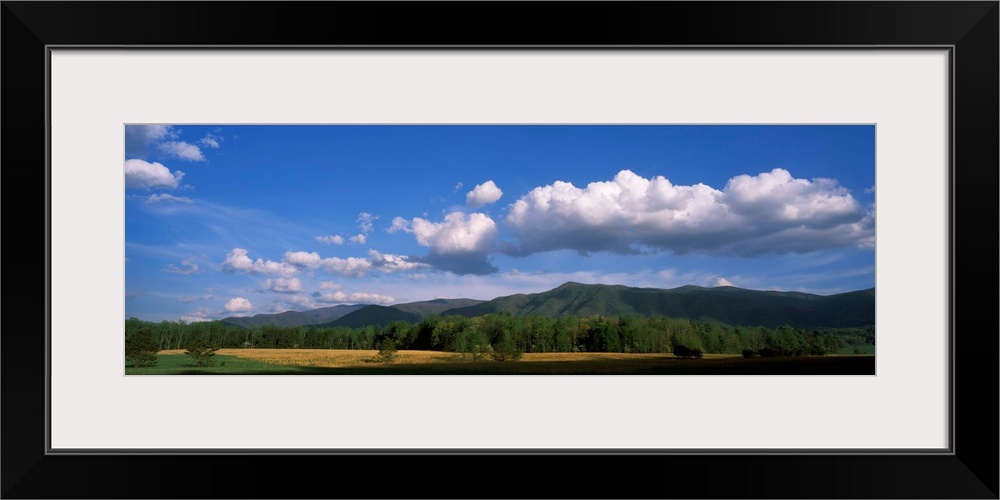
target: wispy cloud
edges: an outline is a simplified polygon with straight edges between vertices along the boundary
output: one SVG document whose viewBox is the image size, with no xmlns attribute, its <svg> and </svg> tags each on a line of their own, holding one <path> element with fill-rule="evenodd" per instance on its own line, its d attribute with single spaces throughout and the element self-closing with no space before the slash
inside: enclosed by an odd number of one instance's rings
<svg viewBox="0 0 1000 500">
<path fill-rule="evenodd" d="M 348 294 L 338 291 L 333 293 L 315 294 L 313 298 L 316 302 L 328 304 L 333 303 L 354 303 L 377 304 L 393 304 L 396 300 L 393 296 L 379 294 L 358 292 Z"/>
<path fill-rule="evenodd" d="M 380 216 L 365 212 L 359 213 L 356 221 L 358 225 L 357 227 L 361 230 L 362 233 L 370 233 L 373 229 L 373 225 L 374 221 L 378 220 Z"/>
<path fill-rule="evenodd" d="M 334 282 L 324 281 L 318 282 L 318 288 L 321 290 L 340 290 L 343 286 Z"/>
<path fill-rule="evenodd" d="M 302 291 L 302 283 L 300 278 L 275 278 L 265 280 L 265 289 L 271 291 L 279 293 L 297 293 Z"/>
<path fill-rule="evenodd" d="M 161 194 L 157 194 L 149 195 L 146 199 L 146 203 L 150 204 L 157 203 L 184 203 L 188 204 L 193 203 L 192 198 L 176 196 L 165 193 Z"/>
<path fill-rule="evenodd" d="M 142 209 L 158 214 L 185 218 L 185 223 L 192 227 L 203 227 L 217 233 L 213 240 L 218 245 L 243 246 L 248 241 L 267 242 L 272 245 L 290 247 L 301 243 L 296 237 L 301 234 L 315 234 L 315 228 L 301 223 L 295 219 L 277 216 L 270 212 L 263 210 L 210 202 L 203 199 L 196 199 L 189 203 L 178 202 L 164 203 L 142 203 Z"/>
<path fill-rule="evenodd" d="M 328 244 L 340 245 L 344 245 L 344 238 L 339 235 L 330 235 L 328 236 L 316 236 L 314 237 L 317 242 Z"/>
<path fill-rule="evenodd" d="M 169 273 L 183 275 L 189 275 L 201 273 L 201 269 L 196 262 L 197 258 L 195 257 L 191 257 L 181 262 L 181 268 L 173 264 L 169 264 L 164 271 Z"/>
<path fill-rule="evenodd" d="M 170 158 L 175 158 L 187 161 L 204 161 L 205 157 L 198 146 L 182 141 L 170 141 L 157 144 L 157 147 L 161 153 Z"/>
<path fill-rule="evenodd" d="M 214 149 L 220 149 L 220 143 L 224 137 L 215 135 L 215 134 L 210 133 L 201 138 L 198 142 L 203 146 L 208 147 Z"/>
</svg>

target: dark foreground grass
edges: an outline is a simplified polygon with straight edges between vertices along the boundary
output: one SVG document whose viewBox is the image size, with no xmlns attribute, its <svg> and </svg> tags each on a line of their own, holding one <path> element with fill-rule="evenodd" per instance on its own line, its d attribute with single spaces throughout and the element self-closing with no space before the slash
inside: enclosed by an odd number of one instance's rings
<svg viewBox="0 0 1000 500">
<path fill-rule="evenodd" d="M 875 354 L 875 345 L 859 345 L 857 346 L 848 346 L 841 348 L 833 354 L 843 355 L 862 354 L 871 355 Z"/>
<path fill-rule="evenodd" d="M 176 375 L 875 375 L 875 356 L 836 356 L 761 358 L 748 359 L 737 357 L 693 359 L 682 359 L 670 356 L 638 358 L 634 360 L 517 361 L 504 363 L 489 361 L 455 361 L 420 364 L 393 364 L 367 363 L 359 366 L 331 367 L 274 365 L 231 356 L 220 355 L 213 358 L 213 367 L 192 367 L 190 357 L 181 355 L 160 355 L 157 367 L 126 368 L 126 374 Z"/>
<path fill-rule="evenodd" d="M 299 369 L 303 367 L 272 365 L 257 361 L 234 356 L 218 355 L 212 357 L 212 366 L 198 367 L 194 365 L 190 356 L 172 354 L 170 355 L 158 355 L 158 360 L 156 366 L 136 368 L 130 367 L 125 368 L 125 375 L 231 375 L 254 374 L 308 374 L 309 372 Z"/>
</svg>

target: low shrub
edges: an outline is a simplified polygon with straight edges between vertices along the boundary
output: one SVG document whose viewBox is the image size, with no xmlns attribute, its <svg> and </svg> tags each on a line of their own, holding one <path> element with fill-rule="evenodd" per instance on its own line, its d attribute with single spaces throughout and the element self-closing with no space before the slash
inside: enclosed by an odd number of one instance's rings
<svg viewBox="0 0 1000 500">
<path fill-rule="evenodd" d="M 689 358 L 701 358 L 703 354 L 700 349 L 693 349 L 681 344 L 679 344 L 673 348 L 673 354 L 678 357 L 686 359 Z"/>
</svg>

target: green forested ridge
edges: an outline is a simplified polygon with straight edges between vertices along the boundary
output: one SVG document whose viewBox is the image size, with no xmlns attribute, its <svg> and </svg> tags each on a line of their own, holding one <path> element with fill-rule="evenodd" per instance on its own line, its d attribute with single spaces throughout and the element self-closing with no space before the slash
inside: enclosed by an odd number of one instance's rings
<svg viewBox="0 0 1000 500">
<path fill-rule="evenodd" d="M 432 314 L 440 314 L 450 309 L 470 306 L 484 302 L 481 300 L 459 298 L 461 299 L 434 299 L 434 300 L 391 305 L 391 307 L 406 312 L 416 314 L 422 319 Z"/>
<path fill-rule="evenodd" d="M 631 315 L 658 316 L 713 322 L 725 325 L 743 325 L 776 328 L 786 325 L 798 328 L 842 328 L 859 327 L 875 324 L 875 290 L 871 289 L 826 296 L 795 292 L 760 291 L 728 287 L 709 287 L 685 286 L 672 289 L 638 288 L 615 285 L 591 285 L 569 282 L 547 292 L 506 296 L 487 301 L 468 299 L 441 299 L 388 306 L 339 306 L 308 311 L 255 316 L 251 318 L 225 318 L 225 322 L 248 327 L 272 323 L 279 326 L 301 326 L 306 325 L 343 326 L 386 325 L 395 320 L 419 321 L 431 314 L 475 317 L 493 313 L 506 313 L 513 316 L 588 317 L 596 315 L 618 317 Z"/>
<path fill-rule="evenodd" d="M 587 285 L 571 282 L 544 293 L 503 297 L 469 307 L 452 309 L 443 313 L 474 317 L 493 312 L 503 312 L 518 316 L 527 315 L 588 317 L 593 315 L 614 316 L 636 315 L 657 316 L 715 322 L 731 325 L 757 325 L 773 328 L 788 325 L 799 328 L 838 328 L 863 326 L 875 323 L 875 294 L 873 289 L 824 296 L 794 292 L 758 291 L 729 287 L 708 288 L 689 286 L 672 289 L 635 288 L 618 285 Z"/>
<path fill-rule="evenodd" d="M 343 326 L 357 328 L 370 325 L 383 327 L 394 321 L 400 321 L 415 322 L 421 320 L 421 315 L 416 313 L 408 312 L 393 307 L 374 305 L 367 305 L 332 322 L 324 324 L 316 325 L 320 327 L 337 326 Z"/>
</svg>

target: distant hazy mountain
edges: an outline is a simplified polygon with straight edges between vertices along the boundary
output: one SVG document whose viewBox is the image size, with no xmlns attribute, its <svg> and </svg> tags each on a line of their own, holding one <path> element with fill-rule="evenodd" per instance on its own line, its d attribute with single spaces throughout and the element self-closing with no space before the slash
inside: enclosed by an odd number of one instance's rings
<svg viewBox="0 0 1000 500">
<path fill-rule="evenodd" d="M 356 304 L 352 305 L 341 305 L 304 311 L 290 311 L 274 314 L 260 314 L 250 317 L 230 317 L 220 321 L 245 327 L 273 324 L 277 326 L 287 327 L 292 326 L 325 325 L 336 321 L 347 315 L 371 306 L 366 304 Z M 371 310 L 346 322 L 353 323 L 362 317 L 370 318 L 373 324 L 379 324 L 384 325 L 397 319 L 405 319 L 410 322 L 419 321 L 431 314 L 438 314 L 448 309 L 473 305 L 484 302 L 480 300 L 459 298 L 461 299 L 439 299 L 402 304 L 398 304 L 388 307 L 407 314 L 403 316 L 397 314 L 393 311 L 385 311 L 380 315 L 374 314 Z M 375 306 L 384 309 L 388 308 L 383 306 Z"/>
<path fill-rule="evenodd" d="M 304 311 L 290 311 L 274 314 L 260 314 L 250 317 L 231 317 L 222 319 L 223 322 L 245 327 L 258 326 L 270 324 L 286 327 L 293 326 L 316 325 L 333 321 L 366 306 L 363 303 L 353 305 L 340 305 Z"/>
<path fill-rule="evenodd" d="M 443 313 L 472 317 L 494 312 L 506 312 L 512 315 L 538 315 L 555 317 L 572 315 L 582 317 L 594 315 L 617 316 L 632 314 L 714 321 L 732 325 L 776 327 L 786 325 L 803 328 L 826 327 L 849 327 L 875 324 L 875 290 L 871 289 L 826 296 L 795 292 L 758 291 L 731 287 L 718 287 L 710 288 L 687 286 L 671 289 L 635 288 L 618 285 L 588 285 L 570 282 L 549 291 L 536 294 L 521 294 L 502 297 L 471 306 L 447 310 Z"/>
<path fill-rule="evenodd" d="M 732 287 L 712 287 L 684 286 L 672 289 L 636 288 L 619 285 L 591 285 L 569 282 L 551 290 L 535 294 L 522 294 L 500 297 L 487 301 L 468 299 L 441 299 L 388 306 L 368 305 L 344 305 L 302 312 L 289 312 L 243 318 L 228 318 L 222 321 L 243 326 L 261 325 L 271 323 L 280 326 L 300 326 L 304 325 L 360 327 L 370 325 L 384 326 L 393 321 L 418 322 L 431 314 L 473 317 L 491 313 L 503 312 L 518 316 L 531 315 L 558 317 L 571 315 L 585 317 L 594 315 L 617 316 L 635 314 L 718 322 L 731 325 L 777 327 L 785 325 L 801 328 L 836 328 L 875 325 L 875 288 L 827 296 L 795 292 L 757 291 Z"/>
</svg>

